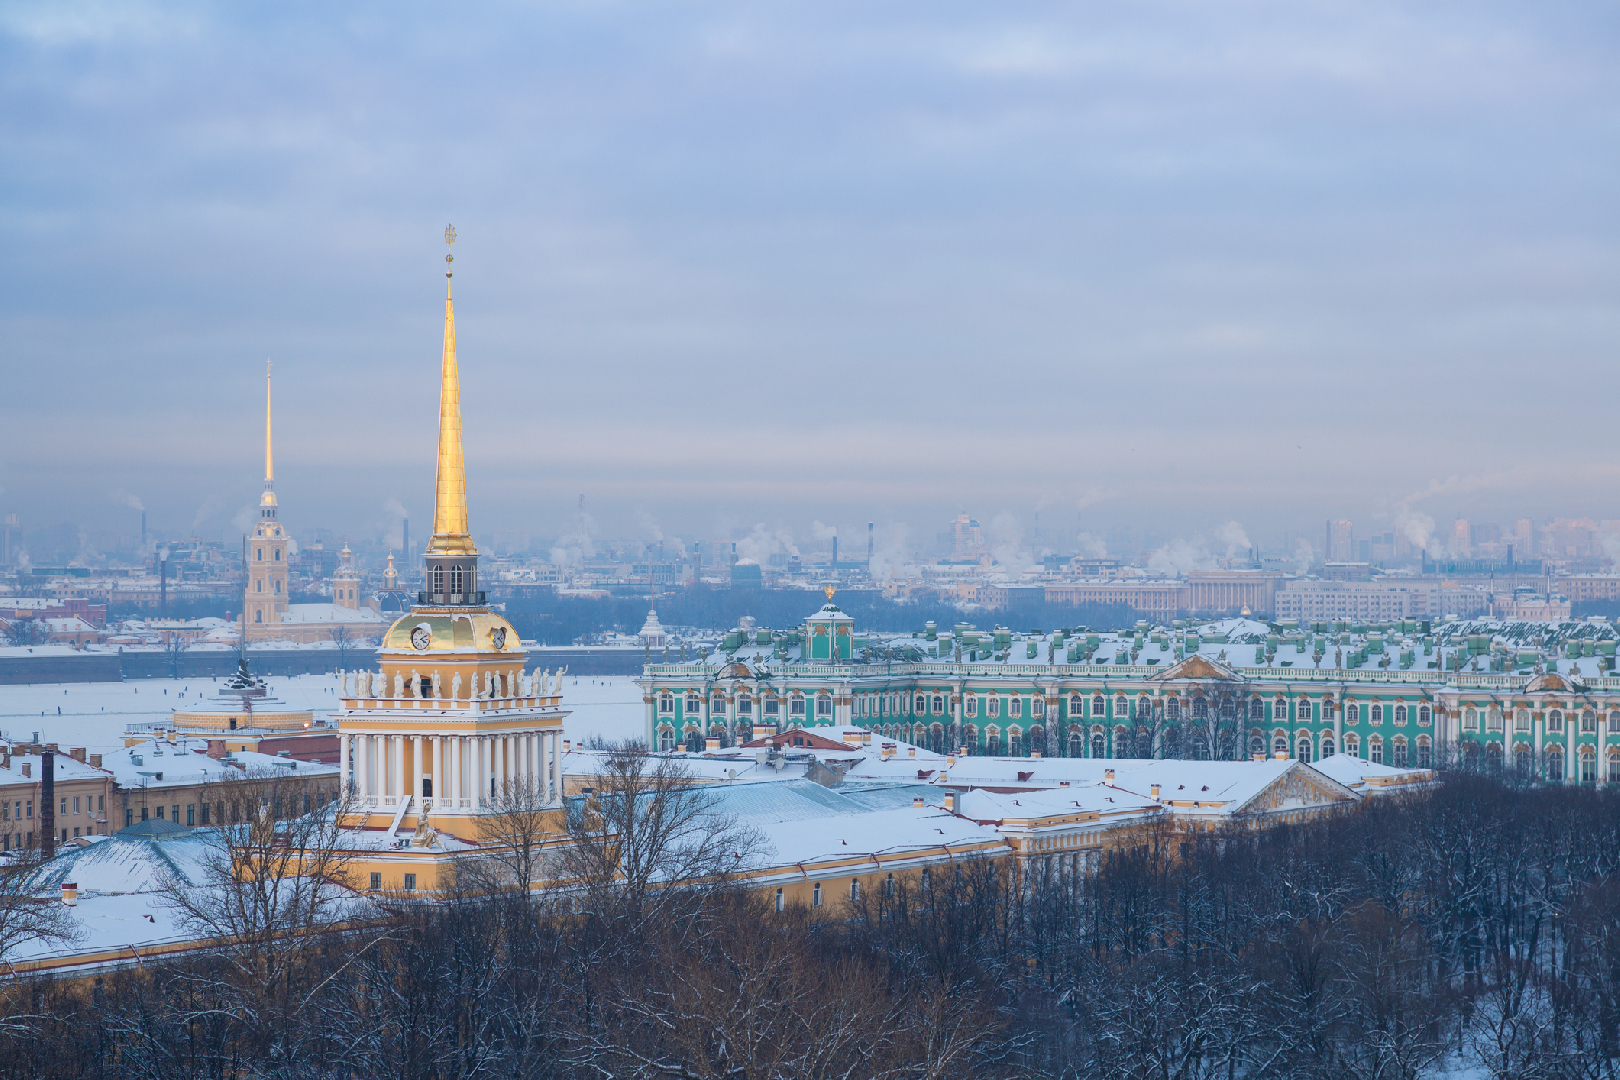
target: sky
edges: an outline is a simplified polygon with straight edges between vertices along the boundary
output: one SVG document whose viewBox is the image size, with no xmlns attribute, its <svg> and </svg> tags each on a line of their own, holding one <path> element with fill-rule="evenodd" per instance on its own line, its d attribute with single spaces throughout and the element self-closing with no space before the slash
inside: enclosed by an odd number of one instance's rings
<svg viewBox="0 0 1620 1080">
<path fill-rule="evenodd" d="M 423 538 L 432 498 L 445 224 L 455 224 L 457 320 L 473 531 L 565 532 L 581 496 L 604 534 L 701 535 L 763 527 L 809 538 L 817 523 L 931 539 L 958 510 L 1045 535 L 1134 527 L 1214 540 L 1234 521 L 1258 542 L 1348 516 L 1362 533 L 1417 517 L 1620 516 L 1608 407 L 1617 350 L 1617 150 L 1620 12 L 1605 3 L 1316 2 L 870 3 L 222 4 L 10 0 L 0 7 L 0 287 L 0 509 L 34 524 L 134 531 L 143 505 L 155 530 L 232 537 L 261 486 L 263 367 L 275 363 L 278 492 L 288 526 L 381 536 L 406 512 Z"/>
</svg>

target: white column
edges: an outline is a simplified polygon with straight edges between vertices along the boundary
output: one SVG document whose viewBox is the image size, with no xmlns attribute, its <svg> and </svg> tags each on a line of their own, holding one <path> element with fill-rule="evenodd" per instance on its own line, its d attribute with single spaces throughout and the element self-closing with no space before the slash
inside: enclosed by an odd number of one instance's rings
<svg viewBox="0 0 1620 1080">
<path fill-rule="evenodd" d="M 403 800 L 411 791 L 406 778 L 405 753 L 405 736 L 401 735 L 390 736 L 392 746 L 393 768 L 395 791 L 396 798 Z"/>
<path fill-rule="evenodd" d="M 552 774 L 551 797 L 553 803 L 560 803 L 563 797 L 563 755 L 561 750 L 560 733 L 551 734 L 552 752 L 551 770 Z"/>
<path fill-rule="evenodd" d="M 350 736 L 340 735 L 339 739 L 340 749 L 340 783 L 345 793 L 348 789 L 351 782 L 349 774 L 350 768 Z"/>
<path fill-rule="evenodd" d="M 422 775 L 425 770 L 424 749 L 424 736 L 417 735 L 410 738 L 410 793 L 417 798 L 417 805 L 420 810 L 423 794 Z"/>
<path fill-rule="evenodd" d="M 464 797 L 463 790 L 462 770 L 464 763 L 463 749 L 465 741 L 464 737 L 456 737 L 450 740 L 449 755 L 451 760 L 449 766 L 450 797 L 453 801 L 452 805 L 456 808 L 460 808 L 460 800 Z"/>
<path fill-rule="evenodd" d="M 430 736 L 430 767 L 429 771 L 435 807 L 442 805 L 446 797 L 443 779 L 443 742 L 439 735 Z"/>
<path fill-rule="evenodd" d="M 481 794 L 483 786 L 480 776 L 481 748 L 481 739 L 474 736 L 467 738 L 469 757 L 467 779 L 470 790 L 471 808 L 475 813 L 481 808 Z"/>
</svg>

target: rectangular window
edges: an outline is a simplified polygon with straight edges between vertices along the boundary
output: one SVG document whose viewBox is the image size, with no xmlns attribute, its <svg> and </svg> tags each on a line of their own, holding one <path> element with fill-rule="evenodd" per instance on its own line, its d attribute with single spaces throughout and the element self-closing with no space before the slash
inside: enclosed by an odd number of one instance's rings
<svg viewBox="0 0 1620 1080">
<path fill-rule="evenodd" d="M 68 800 L 66 796 L 61 799 L 60 816 L 67 816 L 68 812 Z"/>
<path fill-rule="evenodd" d="M 164 820 L 165 808 L 164 806 L 160 805 L 156 807 L 157 819 L 159 820 Z"/>
<path fill-rule="evenodd" d="M 819 908 L 822 904 L 822 884 L 816 883 L 813 889 L 813 894 L 812 901 L 813 907 Z"/>
<path fill-rule="evenodd" d="M 125 814 L 125 827 L 130 827 L 133 823 L 133 809 L 126 809 Z"/>
<path fill-rule="evenodd" d="M 140 814 L 140 818 L 142 822 L 148 820 L 149 808 L 142 806 Z"/>
<path fill-rule="evenodd" d="M 792 698 L 790 711 L 792 715 L 802 716 L 805 715 L 805 702 L 803 698 L 799 697 Z"/>
<path fill-rule="evenodd" d="M 73 813 L 77 816 L 80 812 L 80 797 L 75 796 L 73 799 Z"/>
<path fill-rule="evenodd" d="M 416 874 L 407 872 L 404 876 L 404 891 L 414 891 L 416 887 Z"/>
<path fill-rule="evenodd" d="M 187 804 L 186 811 L 186 824 L 193 827 L 196 823 L 196 809 L 195 804 Z"/>
<path fill-rule="evenodd" d="M 858 902 L 860 898 L 860 882 L 858 878 L 852 878 L 850 885 L 850 898 L 851 902 Z"/>
<path fill-rule="evenodd" d="M 171 817 L 170 820 L 176 824 L 178 824 L 180 820 L 180 806 L 175 803 L 172 807 Z"/>
<path fill-rule="evenodd" d="M 832 700 L 828 697 L 823 696 L 817 698 L 817 712 L 818 716 L 826 716 L 831 715 L 832 709 Z"/>
<path fill-rule="evenodd" d="M 105 797 L 100 795 L 97 799 L 98 808 L 98 812 L 105 812 Z"/>
<path fill-rule="evenodd" d="M 205 803 L 201 805 L 201 824 L 205 826 L 210 823 L 210 805 Z"/>
<path fill-rule="evenodd" d="M 781 913 L 785 908 L 785 904 L 784 889 L 778 888 L 775 894 L 775 910 Z"/>
<path fill-rule="evenodd" d="M 370 889 L 374 891 L 380 890 L 382 886 L 381 881 L 382 874 L 376 872 L 370 873 Z"/>
<path fill-rule="evenodd" d="M 81 834 L 81 827 L 73 827 L 73 837 L 78 838 Z"/>
</svg>

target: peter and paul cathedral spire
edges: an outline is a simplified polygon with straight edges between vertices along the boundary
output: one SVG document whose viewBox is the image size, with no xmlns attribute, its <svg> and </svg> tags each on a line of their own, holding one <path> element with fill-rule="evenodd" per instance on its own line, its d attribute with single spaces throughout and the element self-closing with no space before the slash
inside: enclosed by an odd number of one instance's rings
<svg viewBox="0 0 1620 1080">
<path fill-rule="evenodd" d="M 271 363 L 267 359 L 266 374 L 266 404 L 264 492 L 261 497 L 261 520 L 273 520 L 276 516 L 277 500 L 273 490 L 274 482 L 272 440 L 272 420 Z"/>
</svg>

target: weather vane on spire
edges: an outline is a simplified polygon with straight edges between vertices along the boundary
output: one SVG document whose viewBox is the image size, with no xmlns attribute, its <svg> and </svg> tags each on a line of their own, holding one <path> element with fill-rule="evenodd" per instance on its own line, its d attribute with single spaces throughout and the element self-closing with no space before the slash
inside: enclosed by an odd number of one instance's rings
<svg viewBox="0 0 1620 1080">
<path fill-rule="evenodd" d="M 445 240 L 447 244 L 447 253 L 446 258 L 447 268 L 446 273 L 448 278 L 452 274 L 453 254 L 453 245 L 456 239 L 456 234 L 452 224 L 447 226 L 445 233 Z"/>
</svg>

